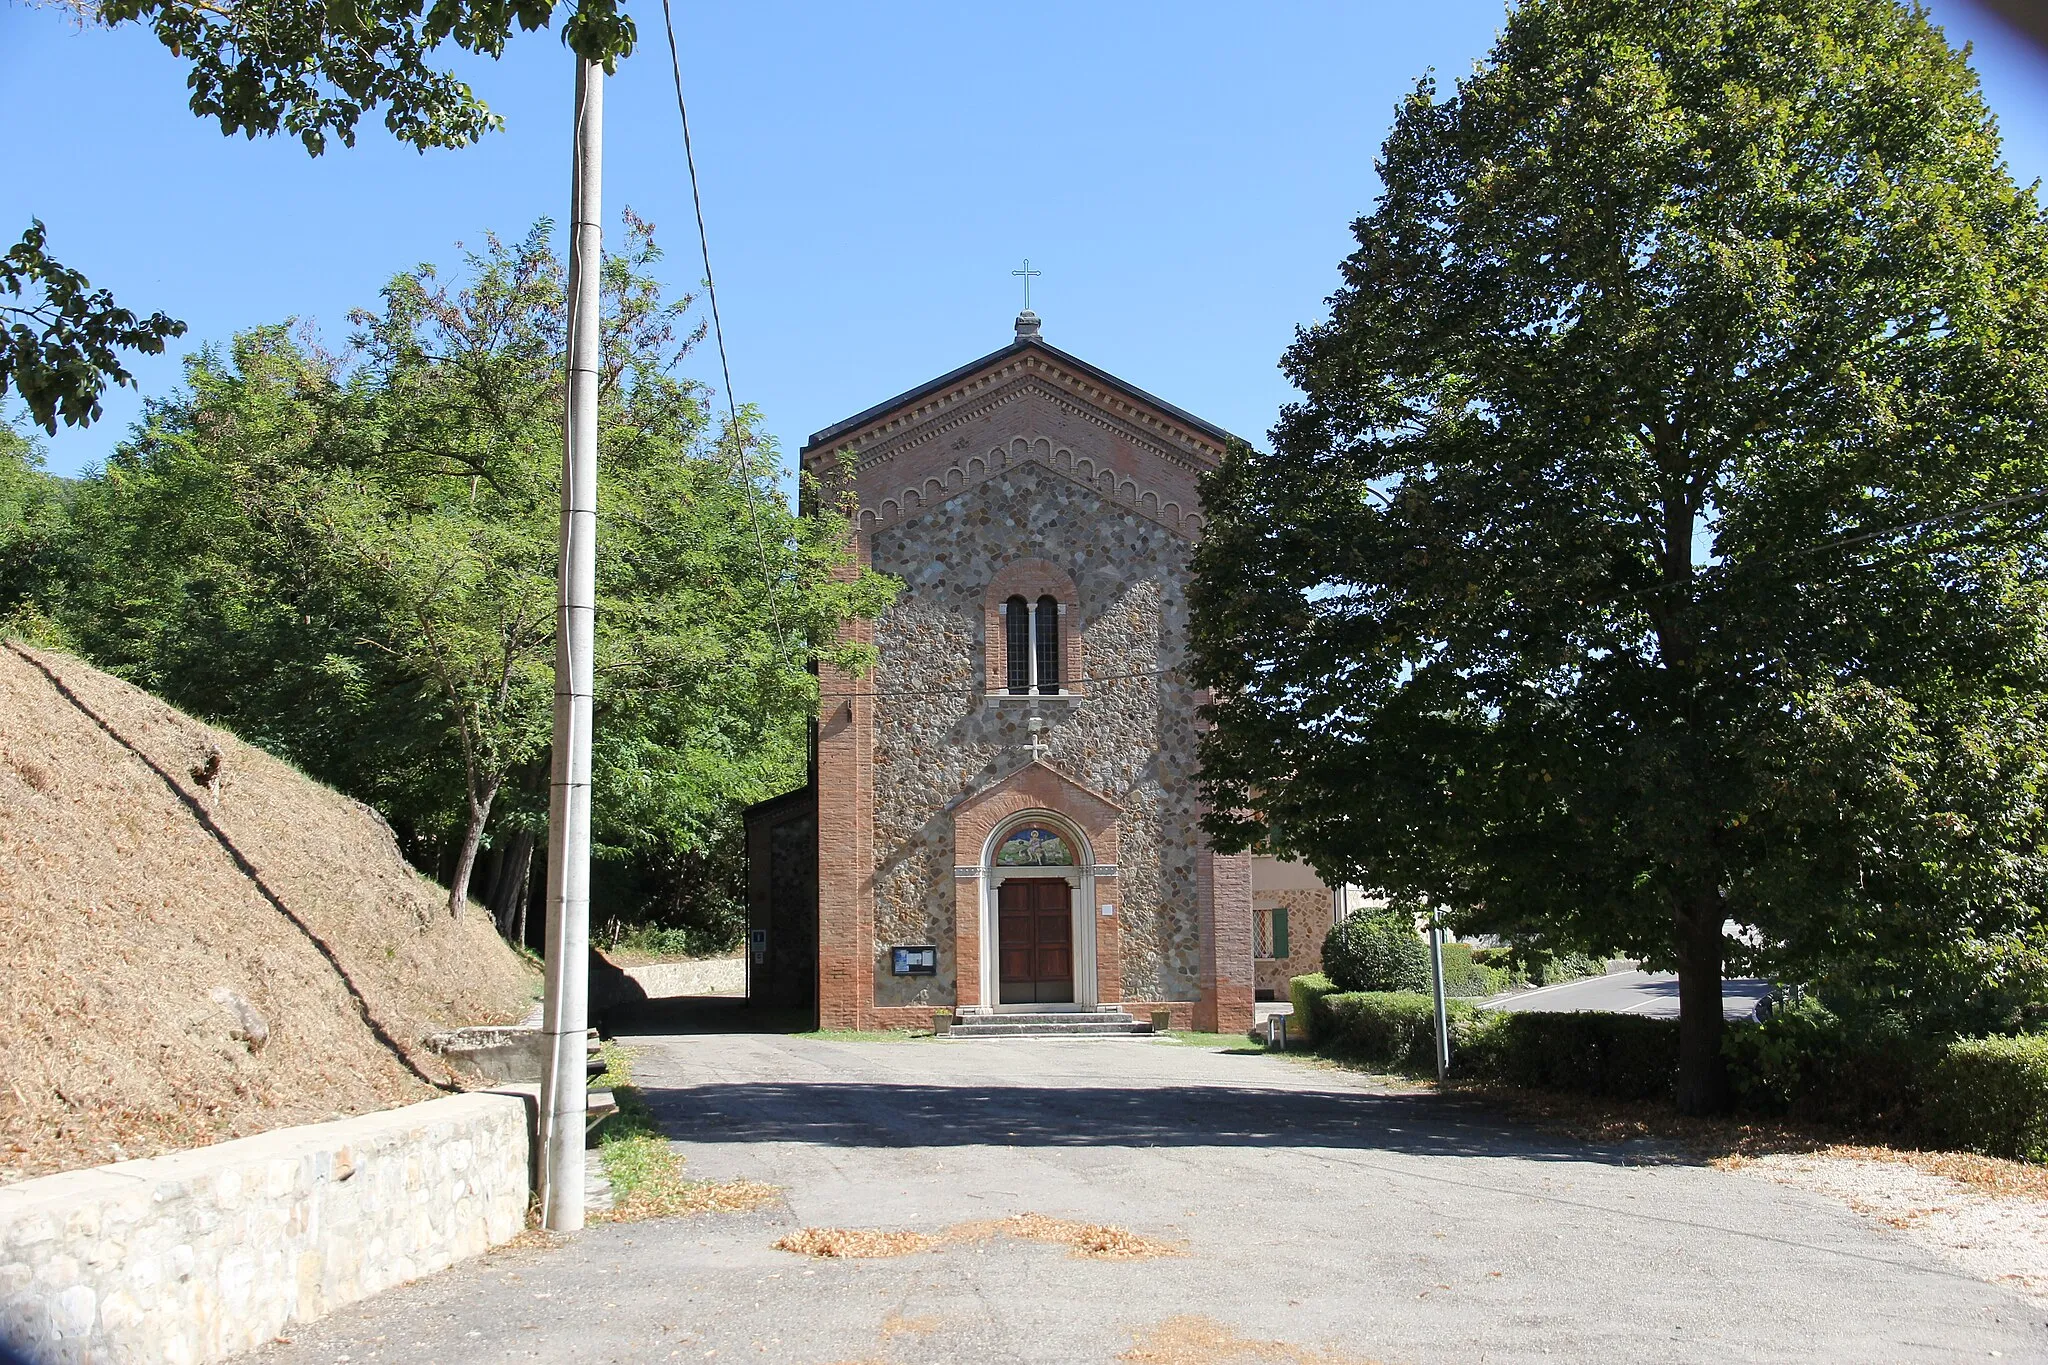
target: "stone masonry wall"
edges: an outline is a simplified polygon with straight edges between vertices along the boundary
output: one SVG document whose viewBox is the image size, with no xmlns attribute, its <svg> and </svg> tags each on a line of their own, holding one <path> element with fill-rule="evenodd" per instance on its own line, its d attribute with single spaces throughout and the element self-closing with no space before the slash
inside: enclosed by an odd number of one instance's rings
<svg viewBox="0 0 2048 1365">
<path fill-rule="evenodd" d="M 1273 990 L 1275 1000 L 1286 1001 L 1289 997 L 1289 983 L 1293 977 L 1321 971 L 1321 948 L 1335 920 L 1331 894 L 1327 889 L 1293 889 L 1254 893 L 1254 909 L 1285 908 L 1289 915 L 1289 956 L 1254 960 L 1255 986 L 1259 991 Z"/>
<path fill-rule="evenodd" d="M 286 1328 L 510 1240 L 522 1231 L 529 1197 L 530 1131 L 526 1100 L 516 1095 L 479 1093 L 430 1101 L 386 1112 L 274 1132 L 164 1156 L 45 1177 L 0 1189 L 0 1340 L 42 1365 L 142 1361 L 183 1365 L 220 1360 L 263 1344 Z"/>
<path fill-rule="evenodd" d="M 883 1007 L 953 1003 L 953 866 L 978 861 L 981 849 L 953 849 L 950 807 L 1031 762 L 1027 721 L 1035 713 L 1046 722 L 1044 762 L 1122 807 L 1118 841 L 1122 990 L 1132 1000 L 1191 1000 L 1199 988 L 1200 950 L 1195 881 L 1196 828 L 1194 697 L 1181 679 L 1155 672 L 1179 664 L 1186 631 L 1187 540 L 1039 463 L 1025 461 L 957 497 L 871 533 L 872 566 L 905 581 L 905 590 L 874 630 L 881 662 L 872 679 L 875 692 L 875 876 L 876 1004 Z M 1050 560 L 1075 581 L 1087 672 L 1093 677 L 1082 698 L 990 698 L 983 696 L 985 591 L 1003 565 L 1026 559 Z M 936 978 L 894 978 L 880 959 L 891 943 L 937 943 L 941 953 Z"/>
</svg>

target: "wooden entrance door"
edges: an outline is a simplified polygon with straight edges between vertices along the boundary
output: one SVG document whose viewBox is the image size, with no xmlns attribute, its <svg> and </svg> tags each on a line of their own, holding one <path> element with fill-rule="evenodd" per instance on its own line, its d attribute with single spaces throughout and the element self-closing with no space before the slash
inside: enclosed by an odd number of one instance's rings
<svg viewBox="0 0 2048 1365">
<path fill-rule="evenodd" d="M 1069 1003 L 1074 1002 L 1071 886 L 1065 881 L 1054 879 L 1008 879 L 998 889 L 999 1003 Z"/>
</svg>

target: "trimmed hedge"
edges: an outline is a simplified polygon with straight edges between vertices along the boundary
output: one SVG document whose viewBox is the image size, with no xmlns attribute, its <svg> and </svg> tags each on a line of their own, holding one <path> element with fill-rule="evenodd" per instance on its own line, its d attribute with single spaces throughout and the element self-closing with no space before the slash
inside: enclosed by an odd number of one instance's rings
<svg viewBox="0 0 2048 1365">
<path fill-rule="evenodd" d="M 1959 1039 L 1941 1045 L 1876 1025 L 1853 1031 L 1833 1016 L 1818 1011 L 1780 1015 L 1762 1024 L 1729 1023 L 1723 1042 L 1739 1110 L 1789 1115 L 1862 1132 L 1879 1132 L 1950 1149 L 2048 1164 L 2048 1035 Z M 1678 1021 L 1608 1013 L 1477 1012 L 1463 1000 L 1449 1000 L 1453 1075 L 1505 1085 L 1625 1099 L 1670 1099 L 1678 1062 Z M 1320 1051 L 1370 1066 L 1425 1074 L 1433 1071 L 1433 997 L 1422 992 L 1342 992 L 1322 973 L 1292 978 L 1293 1028 Z"/>
<path fill-rule="evenodd" d="M 2048 1161 L 2048 1036 L 1967 1038 L 1950 1043 L 1927 1075 L 1924 1126 L 1929 1136 L 1944 1146 L 2033 1162 Z"/>
<path fill-rule="evenodd" d="M 1325 994 L 1314 1002 L 1318 1013 L 1314 1033 L 1319 1050 L 1369 1065 L 1400 1071 L 1433 1072 L 1435 1015 L 1433 996 L 1415 992 L 1354 992 Z M 1462 1001 L 1446 1001 L 1454 1039 L 1458 1028 L 1472 1019 L 1473 1007 Z"/>
<path fill-rule="evenodd" d="M 1295 977 L 1290 980 L 1289 991 L 1293 1012 L 1289 1027 L 1302 1042 L 1312 1044 L 1318 1035 L 1317 1015 L 1324 997 L 1337 993 L 1337 988 L 1325 974 L 1313 973 Z"/>
<path fill-rule="evenodd" d="M 1636 1099 L 1670 1098 L 1678 1060 L 1678 1022 L 1611 1013 L 1499 1012 L 1478 1019 L 1454 1037 L 1453 1074 L 1515 1086 Z"/>
<path fill-rule="evenodd" d="M 1941 1044 L 1911 1036 L 1901 1027 L 1878 1021 L 1853 1030 L 1825 1011 L 1807 1009 L 1777 1014 L 1762 1023 L 1729 1023 L 1722 1043 L 1739 1109 L 1787 1116 L 1861 1130 L 1908 1134 L 1915 1129 L 1926 1078 L 1941 1053 Z"/>
</svg>

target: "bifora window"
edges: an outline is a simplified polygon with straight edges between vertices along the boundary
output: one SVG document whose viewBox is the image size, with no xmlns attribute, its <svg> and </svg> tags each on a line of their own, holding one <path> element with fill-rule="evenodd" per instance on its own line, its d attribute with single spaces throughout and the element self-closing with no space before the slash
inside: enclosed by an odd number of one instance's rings
<svg viewBox="0 0 2048 1365">
<path fill-rule="evenodd" d="M 1013 695 L 1062 693 L 1060 602 L 1050 594 L 1039 597 L 1035 603 L 1018 593 L 1004 602 L 1007 691 Z"/>
<path fill-rule="evenodd" d="M 998 847 L 993 861 L 997 867 L 1044 866 L 1073 866 L 1075 861 L 1071 847 L 1060 834 L 1044 826 L 1026 825 L 1011 832 Z"/>
</svg>

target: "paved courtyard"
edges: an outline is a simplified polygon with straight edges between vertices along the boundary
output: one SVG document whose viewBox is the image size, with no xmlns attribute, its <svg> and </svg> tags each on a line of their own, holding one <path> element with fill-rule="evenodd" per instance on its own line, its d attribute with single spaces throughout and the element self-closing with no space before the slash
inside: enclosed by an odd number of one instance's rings
<svg viewBox="0 0 2048 1365">
<path fill-rule="evenodd" d="M 1669 1159 L 1648 1148 L 1596 1148 L 1519 1129 L 1426 1093 L 1394 1093 L 1342 1072 L 1284 1058 L 1194 1049 L 1157 1040 L 845 1042 L 729 1032 L 641 1036 L 640 1078 L 696 1176 L 769 1180 L 787 1193 L 773 1210 L 591 1228 L 564 1247 L 504 1251 L 349 1309 L 259 1354 L 263 1361 L 587 1361 L 1004 1362 L 1873 1361 L 2048 1358 L 2048 1314 L 2013 1293 L 1969 1277 L 1885 1228 L 1815 1194 Z M 770 1245 L 800 1227 L 887 1227 L 936 1233 L 956 1223 L 1025 1213 L 1120 1226 L 1183 1250 L 1154 1260 L 1089 1260 L 1058 1246 L 996 1238 L 880 1260 L 812 1260 Z"/>
</svg>

